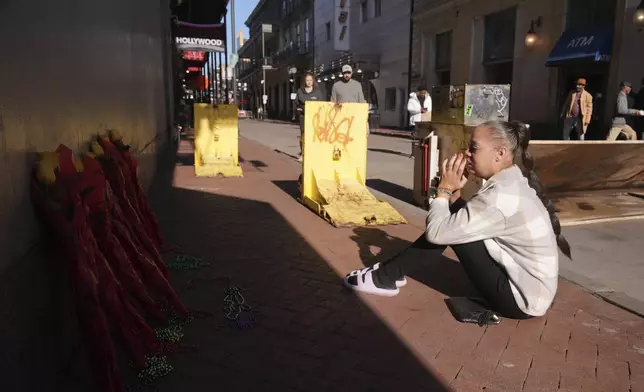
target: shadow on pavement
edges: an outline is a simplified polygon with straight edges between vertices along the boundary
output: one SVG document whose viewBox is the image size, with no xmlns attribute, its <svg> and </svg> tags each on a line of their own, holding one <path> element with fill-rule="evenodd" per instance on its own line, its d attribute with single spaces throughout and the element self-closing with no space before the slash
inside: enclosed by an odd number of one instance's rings
<svg viewBox="0 0 644 392">
<path fill-rule="evenodd" d="M 410 189 L 390 182 L 385 180 L 379 179 L 367 179 L 366 183 L 367 187 L 371 188 L 403 202 L 415 205 L 415 202 L 413 198 L 413 191 Z"/>
<path fill-rule="evenodd" d="M 169 243 L 180 247 L 181 253 L 200 258 L 212 264 L 200 270 L 173 272 L 174 284 L 187 304 L 202 315 L 187 326 L 181 348 L 168 359 L 176 371 L 158 381 L 159 391 L 210 391 L 216 389 L 238 391 L 322 391 L 341 390 L 364 391 L 402 390 L 442 392 L 448 390 L 419 361 L 381 319 L 356 296 L 342 288 L 339 277 L 300 233 L 269 203 L 234 196 L 235 188 L 211 193 L 170 187 L 173 177 L 171 170 L 161 171 L 149 194 Z M 241 329 L 227 325 L 224 310 L 224 291 L 229 284 L 243 288 L 245 300 L 257 322 L 253 328 Z"/>
<path fill-rule="evenodd" d="M 272 181 L 274 185 L 275 185 L 287 194 L 297 200 L 299 199 L 300 195 L 299 189 L 297 181 L 289 180 L 281 180 L 279 181 Z"/>
<path fill-rule="evenodd" d="M 459 263 L 445 256 L 435 259 L 428 258 L 426 268 L 408 275 L 407 276 L 449 297 L 474 295 L 478 292 L 471 284 Z M 365 266 L 370 266 L 378 262 L 384 262 L 395 257 L 403 252 L 408 252 L 407 248 L 413 243 L 393 237 L 381 229 L 365 227 L 353 228 L 354 234 L 351 239 L 358 245 L 361 259 Z M 420 258 L 423 251 L 415 250 Z"/>
</svg>

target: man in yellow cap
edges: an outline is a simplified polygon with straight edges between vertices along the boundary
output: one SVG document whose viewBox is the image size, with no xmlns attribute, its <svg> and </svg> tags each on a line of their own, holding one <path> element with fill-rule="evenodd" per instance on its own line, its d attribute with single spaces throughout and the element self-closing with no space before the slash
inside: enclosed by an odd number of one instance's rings
<svg viewBox="0 0 644 392">
<path fill-rule="evenodd" d="M 563 140 L 570 140 L 573 133 L 576 139 L 580 140 L 584 140 L 586 131 L 591 120 L 593 108 L 592 95 L 585 90 L 586 86 L 586 80 L 582 78 L 577 80 L 576 89 L 570 92 L 563 106 L 561 116 L 565 118 L 564 123 L 563 136 Z"/>
</svg>

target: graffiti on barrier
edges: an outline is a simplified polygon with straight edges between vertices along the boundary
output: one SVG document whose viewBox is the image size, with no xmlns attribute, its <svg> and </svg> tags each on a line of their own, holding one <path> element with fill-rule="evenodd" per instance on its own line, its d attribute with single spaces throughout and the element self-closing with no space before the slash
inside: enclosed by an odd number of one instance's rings
<svg viewBox="0 0 644 392">
<path fill-rule="evenodd" d="M 345 146 L 354 140 L 351 136 L 351 132 L 354 119 L 354 116 L 340 116 L 340 110 L 330 105 L 328 106 L 321 106 L 313 116 L 312 121 L 313 129 L 314 133 L 313 138 L 313 142 L 319 142 L 333 144 L 339 143 Z"/>
</svg>

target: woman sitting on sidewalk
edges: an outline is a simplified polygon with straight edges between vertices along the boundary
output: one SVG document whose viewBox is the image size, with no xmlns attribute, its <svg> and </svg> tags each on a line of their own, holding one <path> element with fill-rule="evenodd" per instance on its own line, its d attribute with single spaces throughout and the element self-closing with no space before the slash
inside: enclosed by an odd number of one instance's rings
<svg viewBox="0 0 644 392">
<path fill-rule="evenodd" d="M 469 278 L 492 310 L 508 318 L 522 319 L 544 315 L 554 299 L 558 282 L 558 246 L 569 259 L 571 254 L 569 244 L 563 236 L 553 203 L 545 197 L 541 184 L 533 169 L 533 160 L 528 151 L 530 132 L 525 123 L 514 122 L 488 122 L 476 128 L 465 156 L 458 154 L 443 162 L 443 173 L 436 198 L 430 201 L 426 232 L 409 248 L 391 260 L 350 273 L 345 279 L 345 285 L 354 290 L 384 296 L 395 296 L 406 283 L 404 276 L 439 258 L 447 245 L 451 246 Z M 473 198 L 467 202 L 459 198 L 459 192 L 467 182 L 467 171 L 487 181 Z"/>
</svg>

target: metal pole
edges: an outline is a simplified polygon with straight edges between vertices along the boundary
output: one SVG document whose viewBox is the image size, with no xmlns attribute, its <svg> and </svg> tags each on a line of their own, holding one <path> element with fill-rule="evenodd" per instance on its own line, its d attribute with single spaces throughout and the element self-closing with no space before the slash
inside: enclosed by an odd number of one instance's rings
<svg viewBox="0 0 644 392">
<path fill-rule="evenodd" d="M 210 53 L 210 57 L 212 58 L 212 64 L 211 62 L 210 66 L 212 69 L 213 91 L 214 96 L 213 99 L 212 103 L 215 104 L 219 103 L 219 87 L 218 85 L 219 79 L 217 76 L 217 53 Z"/>
<path fill-rule="evenodd" d="M 289 99 L 291 99 L 292 105 L 291 104 L 292 116 L 292 121 L 294 121 L 296 120 L 295 107 L 295 100 L 292 100 L 290 96 L 289 95 Z M 290 76 L 291 82 L 290 81 L 291 87 L 291 89 L 290 90 L 292 95 L 294 93 L 295 79 L 295 74 L 291 74 Z"/>
<path fill-rule="evenodd" d="M 213 91 L 212 63 L 212 59 L 211 52 L 206 52 L 207 54 L 207 63 L 208 81 L 208 85 L 209 103 L 212 104 L 214 96 Z"/>
<path fill-rule="evenodd" d="M 221 97 L 222 92 L 225 92 L 223 83 L 225 83 L 223 76 L 222 59 L 222 53 L 218 53 L 218 58 L 219 56 L 218 62 L 219 62 L 218 66 L 218 70 L 220 85 L 220 98 L 222 98 L 219 103 L 225 103 L 225 98 Z"/>
<path fill-rule="evenodd" d="M 264 98 L 266 95 L 266 80 L 265 75 L 266 77 L 265 66 L 265 39 L 264 34 L 265 36 L 263 25 L 262 27 L 262 89 L 263 93 L 262 98 L 263 115 L 263 119 L 266 118 L 266 104 Z"/>
<path fill-rule="evenodd" d="M 237 47 L 235 32 L 235 0 L 230 0 L 231 12 L 231 31 L 232 53 L 237 54 Z M 236 67 L 233 67 L 232 72 L 231 79 L 233 91 L 233 98 L 238 105 L 237 98 L 237 84 L 236 71 Z"/>
<path fill-rule="evenodd" d="M 413 22 L 414 10 L 414 1 L 410 1 L 410 25 L 409 30 L 408 53 L 407 86 L 407 92 L 408 96 L 411 92 L 412 72 L 412 65 L 413 43 L 414 21 Z M 404 117 L 406 121 L 405 123 L 409 125 L 409 112 L 405 110 L 406 116 Z"/>
<path fill-rule="evenodd" d="M 225 95 L 224 102 L 225 104 L 229 104 L 229 96 L 228 91 L 229 93 L 228 78 L 228 54 L 229 56 L 228 48 L 226 48 L 226 52 L 224 55 L 224 77 Z"/>
</svg>

